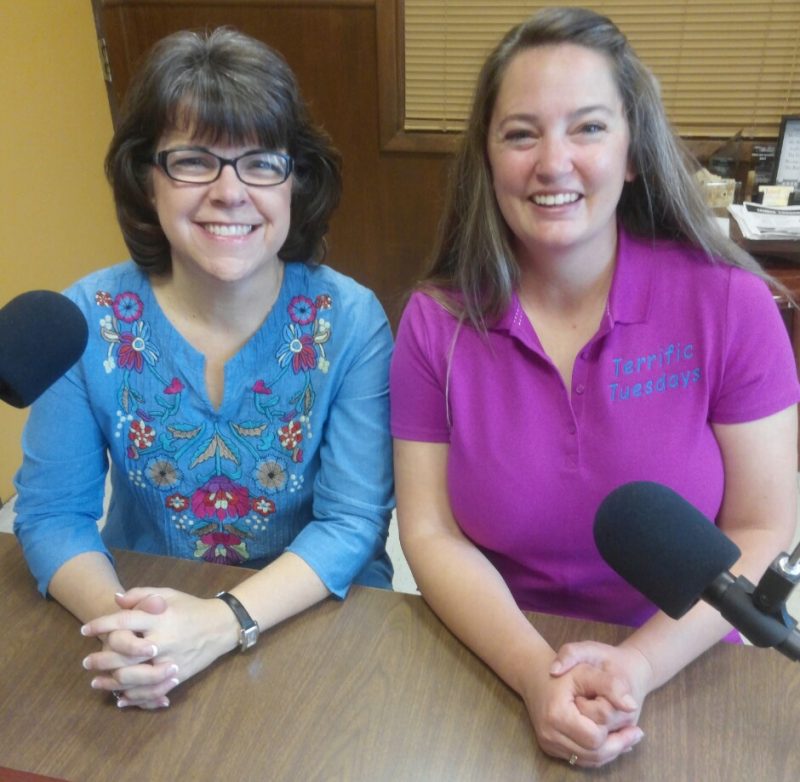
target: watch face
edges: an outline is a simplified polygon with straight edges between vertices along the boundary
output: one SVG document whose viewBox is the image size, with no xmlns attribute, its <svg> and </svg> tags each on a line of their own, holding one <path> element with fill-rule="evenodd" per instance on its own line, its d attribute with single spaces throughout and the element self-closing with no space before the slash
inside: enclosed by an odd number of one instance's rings
<svg viewBox="0 0 800 782">
<path fill-rule="evenodd" d="M 241 649 L 244 651 L 254 646 L 258 638 L 259 632 L 257 625 L 255 623 L 251 626 L 246 628 L 242 628 L 241 635 Z"/>
<path fill-rule="evenodd" d="M 234 614 L 241 627 L 239 638 L 240 650 L 244 651 L 255 645 L 259 634 L 259 629 L 257 624 L 252 618 L 237 598 L 229 593 L 222 591 L 215 596 L 227 604 Z"/>
</svg>

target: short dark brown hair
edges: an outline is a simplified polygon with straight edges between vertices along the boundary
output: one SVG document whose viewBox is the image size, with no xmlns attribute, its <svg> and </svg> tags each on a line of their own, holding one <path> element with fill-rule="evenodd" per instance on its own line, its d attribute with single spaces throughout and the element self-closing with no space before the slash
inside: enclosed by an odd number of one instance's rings
<svg viewBox="0 0 800 782">
<path fill-rule="evenodd" d="M 225 26 L 206 33 L 180 31 L 161 39 L 148 53 L 133 78 L 121 108 L 121 113 L 104 165 L 113 190 L 118 219 L 126 243 L 134 260 L 149 271 L 161 272 L 171 268 L 171 247 L 160 225 L 151 198 L 150 176 L 157 144 L 164 134 L 174 129 L 187 130 L 206 143 L 256 144 L 268 149 L 285 150 L 294 160 L 290 230 L 278 255 L 284 261 L 317 262 L 324 256 L 324 237 L 331 214 L 338 204 L 341 192 L 341 161 L 327 134 L 312 121 L 291 69 L 280 55 L 264 43 Z"/>
</svg>

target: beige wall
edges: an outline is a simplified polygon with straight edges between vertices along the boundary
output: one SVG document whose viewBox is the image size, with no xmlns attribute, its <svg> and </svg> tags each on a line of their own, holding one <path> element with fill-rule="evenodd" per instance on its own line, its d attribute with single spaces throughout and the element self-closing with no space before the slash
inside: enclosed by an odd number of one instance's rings
<svg viewBox="0 0 800 782">
<path fill-rule="evenodd" d="M 98 53 L 90 0 L 3 0 L 0 18 L 0 102 L 3 120 L 0 124 L 0 171 L 3 177 L 0 200 L 0 306 L 18 293 L 35 288 L 59 290 L 90 270 L 128 256 L 113 216 L 113 207 L 102 169 L 104 152 L 113 131 Z M 0 404 L 0 498 L 7 500 L 13 492 L 12 478 L 20 460 L 19 440 L 26 413 Z"/>
</svg>

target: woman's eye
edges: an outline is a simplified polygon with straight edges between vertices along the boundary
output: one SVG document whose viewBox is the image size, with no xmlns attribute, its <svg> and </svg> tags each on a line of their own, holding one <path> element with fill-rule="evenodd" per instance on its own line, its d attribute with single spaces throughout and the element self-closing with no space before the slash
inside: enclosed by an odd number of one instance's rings
<svg viewBox="0 0 800 782">
<path fill-rule="evenodd" d="M 280 164 L 273 158 L 256 158 L 247 161 L 247 169 L 255 172 L 258 171 L 273 172 L 278 170 Z"/>
<path fill-rule="evenodd" d="M 602 132 L 607 128 L 602 123 L 590 122 L 582 125 L 580 129 L 581 132 L 590 135 L 595 135 Z"/>
<path fill-rule="evenodd" d="M 511 143 L 533 140 L 535 137 L 533 132 L 528 129 L 514 129 L 507 131 L 504 135 L 504 140 Z"/>
<path fill-rule="evenodd" d="M 213 169 L 215 165 L 213 159 L 203 155 L 189 156 L 175 157 L 170 161 L 171 167 L 182 170 L 206 170 Z"/>
</svg>

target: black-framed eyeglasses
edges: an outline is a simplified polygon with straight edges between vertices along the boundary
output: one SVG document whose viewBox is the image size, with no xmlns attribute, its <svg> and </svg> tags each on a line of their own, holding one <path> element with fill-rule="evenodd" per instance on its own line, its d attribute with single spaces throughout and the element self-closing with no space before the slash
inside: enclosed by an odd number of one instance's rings
<svg viewBox="0 0 800 782">
<path fill-rule="evenodd" d="M 155 156 L 154 162 L 170 178 L 179 182 L 193 184 L 210 184 L 218 179 L 224 166 L 231 165 L 240 181 L 247 185 L 265 187 L 279 185 L 287 180 L 293 169 L 293 159 L 285 153 L 261 150 L 251 151 L 232 159 L 222 157 L 200 147 L 183 147 L 160 151 Z"/>
</svg>

